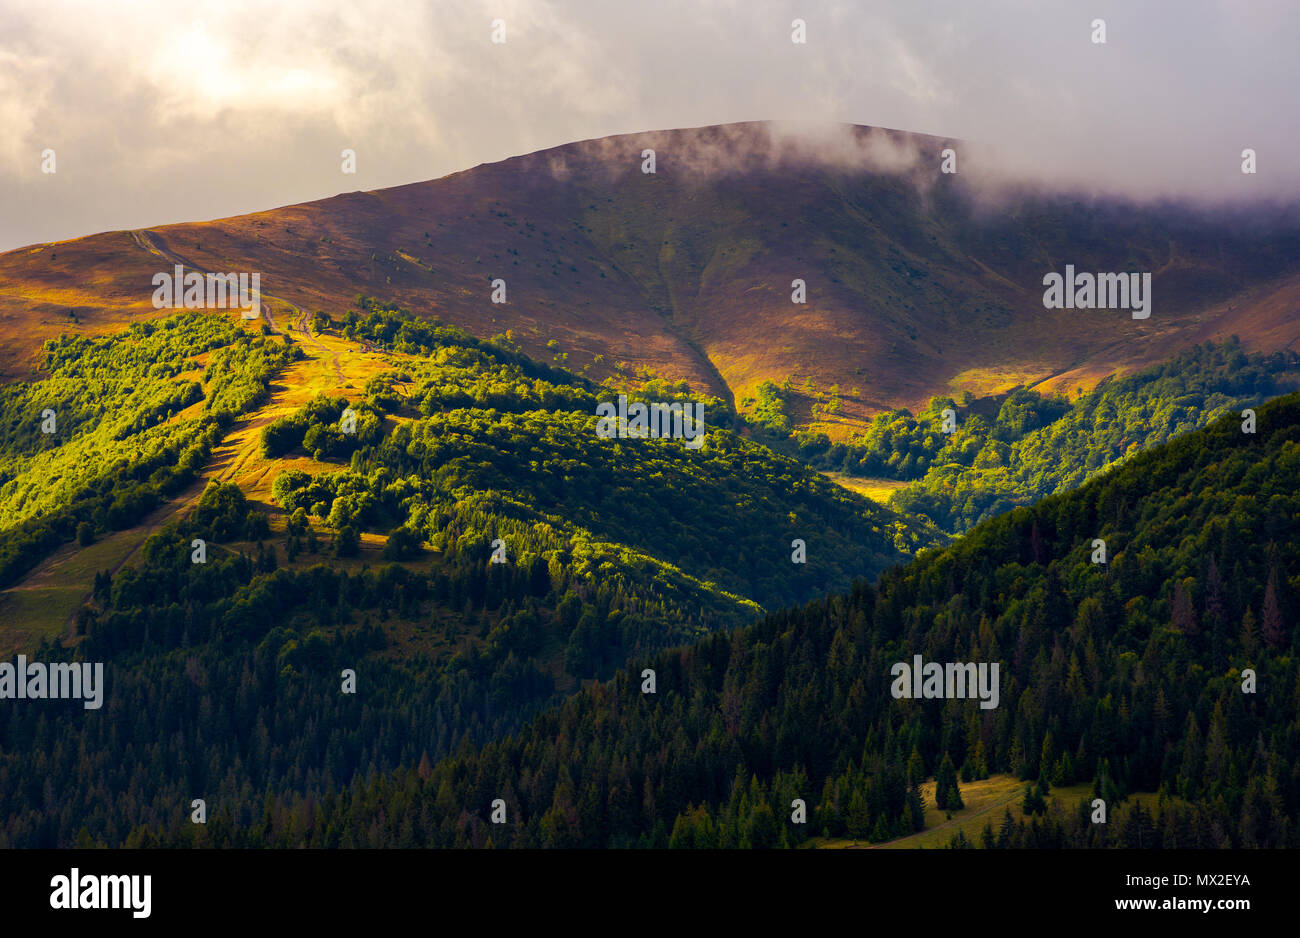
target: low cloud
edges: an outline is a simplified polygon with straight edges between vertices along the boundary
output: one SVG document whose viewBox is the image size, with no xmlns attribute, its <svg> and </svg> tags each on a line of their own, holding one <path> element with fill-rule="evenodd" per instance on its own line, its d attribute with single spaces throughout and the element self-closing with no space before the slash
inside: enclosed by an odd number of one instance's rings
<svg viewBox="0 0 1300 938">
<path fill-rule="evenodd" d="M 225 216 L 356 190 L 403 184 L 569 142 L 631 132 L 772 120 L 759 150 L 753 138 L 725 132 L 676 161 L 705 173 L 750 161 L 819 159 L 834 165 L 906 173 L 922 156 L 905 137 L 844 129 L 853 123 L 960 140 L 960 172 L 991 190 L 1020 183 L 1149 198 L 1219 201 L 1300 196 L 1300 135 L 1293 99 L 1299 80 L 1300 6 L 1274 1 L 1189 0 L 1186 4 L 1097 0 L 1085 11 L 1067 0 L 865 6 L 850 0 L 723 0 L 713 3 L 608 4 L 598 0 L 502 0 L 398 5 L 381 10 L 339 2 L 139 2 L 127 6 L 53 1 L 0 11 L 0 249 L 105 230 Z M 357 150 L 357 174 L 340 173 L 340 150 Z M 1258 153 L 1258 174 L 1240 173 L 1241 150 Z M 57 150 L 58 174 L 40 173 L 43 149 Z M 1091 21 L 1107 21 L 1107 44 L 1091 42 Z M 806 22 L 807 44 L 790 42 L 794 17 Z M 506 20 L 507 43 L 491 43 L 492 21 Z"/>
</svg>

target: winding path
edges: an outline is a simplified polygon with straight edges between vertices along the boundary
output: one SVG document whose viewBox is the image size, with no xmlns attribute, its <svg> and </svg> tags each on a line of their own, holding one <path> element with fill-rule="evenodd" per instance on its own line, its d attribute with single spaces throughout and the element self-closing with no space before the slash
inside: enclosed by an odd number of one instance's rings
<svg viewBox="0 0 1300 938">
<path fill-rule="evenodd" d="M 267 300 L 272 300 L 287 306 L 291 312 L 291 323 L 296 316 L 296 325 L 305 342 L 315 347 L 321 354 L 330 358 L 340 385 L 344 380 L 338 354 L 333 352 L 310 332 L 307 312 L 287 299 L 262 291 L 260 297 Z M 146 228 L 129 231 L 133 241 L 142 249 L 169 262 L 206 275 L 211 272 L 178 254 L 164 244 L 155 233 Z M 273 332 L 282 336 L 293 329 L 292 325 L 283 331 L 276 322 L 271 304 L 262 302 L 261 311 Z"/>
<path fill-rule="evenodd" d="M 260 453 L 260 437 L 257 431 L 272 419 L 280 401 L 289 388 L 272 386 L 271 399 L 256 411 L 242 416 L 214 448 L 212 456 L 192 485 L 170 497 L 130 528 L 105 536 L 121 543 L 123 552 L 115 554 L 107 567 L 113 576 L 136 556 L 150 533 L 193 505 L 211 480 L 233 480 Z M 332 371 L 340 388 L 346 385 L 339 354 L 310 331 L 309 314 L 298 305 L 284 298 L 262 292 L 261 311 L 271 332 L 285 336 L 297 329 L 302 347 L 310 352 L 306 361 L 290 365 L 290 370 L 304 368 L 311 373 Z M 9 593 L 54 589 L 60 578 L 60 568 L 80 549 L 73 543 L 64 546 L 45 558 L 16 584 L 0 592 L 0 598 Z M 209 271 L 170 249 L 157 234 L 147 229 L 128 231 L 135 245 L 169 265 L 177 264 L 206 276 Z M 75 640 L 76 611 L 93 598 L 93 590 L 88 590 L 63 623 L 64 633 L 68 641 Z M 282 304 L 289 317 L 283 326 L 276 321 L 274 304 Z"/>
<path fill-rule="evenodd" d="M 228 479 L 248 459 L 257 440 L 257 436 L 249 434 L 242 451 L 238 446 L 233 452 L 214 453 L 214 458 L 203 470 L 199 478 L 184 491 L 173 496 L 127 531 L 153 530 L 194 504 L 208 483 L 214 479 Z M 307 312 L 287 299 L 263 292 L 260 298 L 276 301 L 288 308 L 306 342 L 330 360 L 340 385 L 344 380 L 338 356 L 310 332 Z M 206 275 L 210 272 L 171 250 L 151 231 L 142 229 L 129 232 L 133 240 L 141 249 L 166 261 Z M 30 580 L 50 573 L 67 559 L 64 549 L 47 558 L 23 578 L 23 582 L 9 589 L 31 589 Z M 222 449 L 238 431 L 258 428 L 271 419 L 247 413 L 217 446 Z M 116 575 L 139 551 L 146 538 L 142 537 L 123 554 L 109 569 L 110 575 Z M 293 329 L 292 324 L 283 330 L 276 321 L 272 304 L 263 302 L 260 308 L 272 332 L 283 336 Z M 65 624 L 67 639 L 75 638 L 75 610 Z M 93 590 L 85 596 L 78 608 L 93 598 Z"/>
</svg>

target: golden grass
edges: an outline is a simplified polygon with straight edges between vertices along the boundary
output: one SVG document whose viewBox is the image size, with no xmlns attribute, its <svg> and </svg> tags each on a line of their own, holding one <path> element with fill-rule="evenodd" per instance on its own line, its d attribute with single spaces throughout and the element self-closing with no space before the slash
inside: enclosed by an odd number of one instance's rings
<svg viewBox="0 0 1300 938">
<path fill-rule="evenodd" d="M 906 487 L 908 483 L 890 479 L 857 477 L 838 472 L 828 471 L 822 471 L 821 474 L 842 487 L 868 498 L 880 504 L 885 504 L 894 492 Z"/>
<path fill-rule="evenodd" d="M 952 393 L 959 396 L 962 391 L 968 390 L 977 398 L 1005 393 L 1018 386 L 1029 386 L 1048 377 L 1052 372 L 1048 369 L 1040 367 L 1030 368 L 1019 368 L 1012 366 L 980 367 L 968 369 L 957 374 L 947 382 Z"/>
<path fill-rule="evenodd" d="M 357 345 L 339 337 L 324 335 L 307 342 L 295 329 L 293 335 L 308 357 L 293 364 L 272 382 L 270 400 L 235 426 L 216 448 L 206 477 L 238 484 L 248 498 L 267 508 L 273 508 L 271 490 L 275 478 L 283 471 L 294 468 L 314 474 L 339 469 L 338 465 L 321 463 L 309 457 L 294 456 L 268 460 L 261 451 L 261 432 L 266 425 L 297 410 L 319 393 L 356 399 L 370 378 L 393 367 L 391 356 L 350 352 Z M 278 320 L 283 329 L 288 323 Z"/>
<path fill-rule="evenodd" d="M 52 587 L 43 588 L 7 590 L 0 594 L 0 657 L 7 657 L 31 649 L 43 638 L 60 636 L 66 634 L 66 623 L 85 598 L 85 591 L 76 586 Z"/>
<path fill-rule="evenodd" d="M 964 808 L 951 813 L 951 819 L 934 805 L 935 784 L 932 779 L 922 784 L 922 797 L 926 807 L 926 828 L 917 834 L 877 844 L 846 838 L 814 838 L 811 846 L 824 849 L 943 849 L 960 830 L 974 844 L 978 845 L 981 833 L 986 824 L 991 824 L 995 834 L 1002 823 L 1005 811 L 1009 810 L 1015 823 L 1025 819 L 1021 806 L 1026 783 L 1008 775 L 994 775 L 987 779 L 960 784 Z M 1067 814 L 1074 811 L 1079 801 L 1092 799 L 1092 782 L 1065 787 L 1053 787 L 1047 798 L 1049 814 L 1056 803 Z M 1156 811 L 1159 797 L 1156 793 L 1137 793 L 1130 796 L 1118 810 L 1128 810 L 1134 803 L 1140 803 L 1149 810 Z"/>
</svg>

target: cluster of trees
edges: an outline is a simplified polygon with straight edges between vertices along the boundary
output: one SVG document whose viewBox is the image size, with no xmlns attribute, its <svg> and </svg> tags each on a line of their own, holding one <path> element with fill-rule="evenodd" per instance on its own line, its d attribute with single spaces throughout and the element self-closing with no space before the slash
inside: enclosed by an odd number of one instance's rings
<svg viewBox="0 0 1300 938">
<path fill-rule="evenodd" d="M 933 397 L 925 411 L 915 418 L 907 410 L 896 410 L 877 415 L 866 432 L 847 443 L 831 444 L 824 434 L 800 434 L 799 451 L 813 463 L 860 475 L 884 477 L 907 481 L 923 478 L 934 467 L 954 464 L 964 469 L 988 463 L 996 453 L 1005 455 L 1014 443 L 1065 415 L 1070 405 L 1061 397 L 1045 397 L 1030 389 L 1016 388 L 1002 400 L 992 420 L 968 409 L 973 402 L 968 394 L 960 405 L 951 397 Z M 945 409 L 950 409 L 957 428 L 951 432 L 943 432 Z"/>
<path fill-rule="evenodd" d="M 1222 344 L 1197 346 L 1165 363 L 1132 375 L 1104 381 L 1095 390 L 1076 399 L 1061 417 L 1019 437 L 1000 439 L 993 433 L 978 446 L 969 464 L 961 460 L 934 465 L 919 482 L 895 494 L 890 504 L 902 512 L 926 515 L 946 531 L 961 532 L 982 520 L 1053 493 L 1070 490 L 1132 455 L 1213 421 L 1224 414 L 1235 414 L 1295 387 L 1300 377 L 1300 356 L 1288 351 L 1265 355 L 1246 355 L 1235 337 Z M 970 448 L 963 438 L 959 419 L 959 433 L 950 445 Z"/>
<path fill-rule="evenodd" d="M 1162 364 L 1131 375 L 1107 379 L 1072 402 L 1024 388 L 1015 389 L 999 401 L 935 397 L 920 416 L 901 409 L 878 415 L 866 431 L 845 443 L 832 443 L 824 433 L 796 433 L 797 454 L 812 466 L 870 477 L 883 477 L 915 483 L 893 495 L 891 506 L 903 513 L 928 518 L 946 532 L 959 533 L 988 518 L 1056 492 L 1068 491 L 1131 455 L 1295 387 L 1300 378 L 1300 356 L 1290 352 L 1249 355 L 1234 336 L 1223 343 L 1198 345 Z M 956 430 L 944 433 L 942 411 L 950 407 L 956 415 Z"/>
<path fill-rule="evenodd" d="M 236 340 L 213 353 L 204 374 L 204 381 L 210 386 L 204 408 L 224 427 L 229 426 L 235 418 L 265 402 L 270 394 L 270 381 L 284 366 L 303 357 L 302 350 L 295 345 L 277 344 L 268 337 L 254 337 L 242 333 Z"/>
<path fill-rule="evenodd" d="M 779 438 L 787 436 L 793 431 L 788 411 L 788 392 L 774 382 L 766 380 L 759 384 L 756 390 L 751 418 Z"/>
<path fill-rule="evenodd" d="M 497 361 L 517 365 L 527 376 L 541 378 L 553 384 L 587 383 L 566 369 L 552 367 L 525 355 L 507 332 L 483 341 L 460 327 L 442 323 L 437 316 L 426 319 L 414 316 L 409 310 L 395 303 L 387 303 L 359 294 L 350 309 L 343 315 L 340 330 L 345 337 L 370 343 L 380 348 L 416 356 L 429 356 L 441 348 L 450 347 L 487 352 Z"/>
<path fill-rule="evenodd" d="M 462 346 L 443 346 L 430 354 L 433 367 L 421 370 L 411 395 L 416 411 L 424 416 L 464 408 L 481 408 L 520 413 L 532 410 L 593 410 L 595 398 L 590 388 L 532 376 L 516 362 L 499 360 L 498 353 Z"/>
<path fill-rule="evenodd" d="M 1027 819 L 1015 820 L 1007 808 L 996 828 L 989 821 L 975 841 L 960 833 L 949 840 L 950 849 L 1097 849 L 1104 848 L 1190 850 L 1245 848 L 1291 845 L 1288 838 L 1278 836 L 1278 830 L 1286 830 L 1295 822 L 1285 815 L 1276 791 L 1269 789 L 1267 781 L 1251 782 L 1239 811 L 1223 801 L 1190 805 L 1162 797 L 1153 812 L 1138 800 L 1109 809 L 1107 824 L 1093 823 L 1092 797 L 1080 800 L 1070 811 L 1058 803 L 1040 807 L 1041 795 L 1036 786 L 1029 791 L 1036 808 Z"/>
<path fill-rule="evenodd" d="M 363 316 L 351 309 L 343 320 L 344 335 L 424 358 L 423 363 L 372 378 L 366 390 L 366 400 L 381 411 L 426 416 L 469 407 L 521 414 L 532 410 L 593 412 L 597 402 L 625 393 L 631 401 L 703 401 L 713 424 L 733 426 L 736 414 L 721 399 L 693 394 L 687 382 L 648 377 L 635 389 L 623 388 L 611 378 L 599 386 L 565 369 L 546 366 L 524 355 L 508 335 L 498 335 L 484 342 L 455 327 L 415 318 L 405 308 L 358 297 L 357 305 L 369 311 Z M 403 392 L 395 391 L 394 384 L 411 386 Z"/>
<path fill-rule="evenodd" d="M 839 384 L 833 384 L 823 392 L 818 390 L 812 378 L 808 377 L 798 389 L 788 377 L 781 385 L 766 379 L 756 387 L 754 396 L 741 398 L 741 406 L 748 409 L 746 421 L 762 430 L 764 437 L 778 444 L 796 442 L 807 445 L 819 452 L 830 446 L 830 440 L 825 434 L 808 431 L 796 434 L 790 412 L 792 400 L 796 395 L 809 401 L 809 412 L 813 419 L 841 413 L 843 408 Z M 860 396 L 859 389 L 853 388 L 850 393 L 854 397 Z M 783 450 L 793 449 L 790 445 L 784 445 Z"/>
<path fill-rule="evenodd" d="M 138 324 L 123 335 L 97 339 L 69 335 L 47 342 L 42 368 L 48 374 L 42 379 L 0 386 L 0 525 L 8 526 L 37 512 L 57 508 L 74 494 L 93 463 L 139 454 L 167 430 L 145 435 L 147 441 L 133 440 L 202 398 L 202 387 L 182 373 L 198 371 L 191 357 L 230 341 L 228 323 L 177 317 L 159 322 Z M 53 415 L 52 427 L 46 422 L 47 411 Z"/>
<path fill-rule="evenodd" d="M 629 584 L 711 610 L 720 596 L 745 617 L 759 606 L 783 605 L 847 585 L 857 575 L 873 575 L 902 555 L 937 542 L 935 533 L 834 486 L 797 463 L 724 429 L 712 429 L 702 450 L 687 450 L 677 439 L 603 440 L 595 434 L 595 405 L 612 393 L 571 374 L 538 367 L 512 349 L 481 342 L 454 328 L 420 321 L 398 307 L 357 299 L 370 312 L 346 316 L 344 331 L 417 349 L 425 356 L 372 379 L 356 411 L 403 416 L 381 440 L 357 432 L 346 470 L 310 476 L 297 470 L 283 474 L 274 484 L 275 499 L 291 513 L 298 509 L 337 530 L 414 532 L 438 551 L 455 551 L 459 540 L 470 537 L 486 563 L 492 539 L 503 539 L 511 560 L 527 546 L 544 561 L 570 566 L 591 582 Z M 343 400 L 318 398 L 301 411 L 269 426 L 263 439 L 269 454 L 285 452 L 299 437 L 334 422 Z M 690 394 L 686 384 L 651 380 L 629 396 L 634 400 L 679 400 Z M 792 564 L 792 541 L 802 538 L 814 556 L 808 564 Z"/>
<path fill-rule="evenodd" d="M 53 550 L 77 536 L 87 544 L 99 533 L 131 527 L 168 497 L 193 482 L 238 408 L 252 406 L 266 393 L 270 377 L 292 353 L 261 338 L 250 338 L 227 319 L 187 313 L 137 325 L 122 334 L 93 339 L 65 336 L 47 343 L 43 380 L 7 385 L 0 390 L 0 586 L 16 581 Z M 212 352 L 203 385 L 185 375 L 200 371 L 192 356 Z M 206 395 L 205 414 L 174 419 Z M 55 433 L 42 433 L 43 414 L 52 410 Z"/>
<path fill-rule="evenodd" d="M 780 605 L 846 585 L 857 575 L 873 575 L 906 552 L 929 543 L 929 532 L 838 488 L 797 464 L 724 430 L 711 432 L 704 448 L 688 451 L 679 440 L 604 440 L 595 435 L 595 414 L 564 411 L 515 413 L 465 408 L 398 424 L 378 445 L 357 450 L 347 470 L 310 477 L 300 472 L 286 473 L 275 481 L 275 497 L 288 511 L 300 507 L 338 529 L 345 525 L 383 533 L 401 524 L 418 531 L 438 550 L 450 546 L 450 522 L 471 504 L 482 515 L 466 529 L 483 542 L 482 561 L 488 561 L 487 542 L 502 537 L 511 551 L 519 551 L 518 537 L 539 538 L 535 531 L 547 530 L 539 546 L 546 558 L 562 553 L 594 579 L 646 578 L 671 590 L 676 570 L 764 606 Z M 792 541 L 803 538 L 813 559 L 807 564 L 792 563 Z M 625 550 L 640 556 L 630 564 L 615 559 Z"/>
<path fill-rule="evenodd" d="M 363 446 L 374 444 L 382 436 L 382 413 L 372 404 L 363 401 L 351 406 L 346 398 L 320 394 L 290 415 L 276 419 L 264 428 L 261 439 L 264 456 L 275 459 L 299 448 L 319 460 L 346 457 Z M 353 412 L 350 427 L 345 428 L 342 422 L 343 414 L 350 408 Z"/>
<path fill-rule="evenodd" d="M 518 735 L 433 763 L 409 764 L 321 800 L 270 798 L 259 825 L 206 830 L 210 842 L 281 845 L 619 846 L 790 844 L 811 835 L 889 838 L 917 824 L 916 779 L 933 771 L 961 797 L 950 767 L 1012 774 L 1045 793 L 1054 781 L 1093 780 L 1114 811 L 1132 791 L 1156 791 L 1168 805 L 1156 822 L 1135 807 L 1106 831 L 1046 815 L 991 835 L 993 846 L 1062 846 L 1066 843 L 1300 847 L 1300 631 L 1293 627 L 1300 552 L 1290 529 L 1300 505 L 1300 393 L 1261 407 L 1257 435 L 1244 434 L 1234 416 L 1135 457 L 1101 479 L 984 523 L 955 544 L 838 595 L 653 658 L 539 716 Z M 1001 662 L 1000 705 L 987 711 L 971 700 L 894 700 L 889 665 L 916 653 L 928 660 Z M 1266 606 L 1278 610 L 1278 626 L 1262 641 L 1250 624 Z M 193 842 L 192 825 L 176 824 L 158 838 L 169 845 Z M 808 825 L 792 825 L 789 799 L 807 800 Z M 657 671 L 657 694 L 642 693 L 641 666 Z M 491 803 L 499 797 L 507 805 L 507 824 L 490 823 Z M 1111 546 L 1107 564 L 1091 562 L 1096 537 Z M 1191 597 L 1190 614 L 1175 593 Z"/>
</svg>

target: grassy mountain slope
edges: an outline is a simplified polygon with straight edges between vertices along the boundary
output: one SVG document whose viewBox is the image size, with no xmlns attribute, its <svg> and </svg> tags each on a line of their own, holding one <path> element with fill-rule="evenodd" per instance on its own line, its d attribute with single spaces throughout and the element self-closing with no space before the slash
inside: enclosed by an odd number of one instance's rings
<svg viewBox="0 0 1300 938">
<path fill-rule="evenodd" d="M 35 633 L 57 634 L 89 592 L 89 582 L 73 583 L 60 573 L 53 584 L 19 584 L 34 566 L 57 550 L 65 557 L 100 540 L 137 527 L 172 499 L 185 500 L 222 439 L 240 417 L 268 399 L 270 378 L 296 358 L 295 349 L 248 333 L 224 318 L 191 314 L 133 326 L 126 334 L 99 339 L 65 337 L 46 345 L 46 379 L 0 386 L 0 423 L 4 424 L 0 465 L 0 586 L 13 587 L 0 594 L 5 645 L 21 645 Z"/>
<path fill-rule="evenodd" d="M 544 358 L 548 341 L 597 378 L 646 368 L 728 401 L 750 396 L 763 380 L 812 379 L 816 388 L 841 387 L 844 407 L 837 416 L 793 415 L 838 437 L 874 412 L 968 389 L 981 396 L 1021 384 L 1087 388 L 1109 373 L 1149 364 L 1195 343 L 1236 332 L 1251 350 L 1273 351 L 1300 339 L 1300 230 L 1286 210 L 1257 207 L 1247 213 L 1202 215 L 1173 205 L 1143 206 L 1026 192 L 987 202 L 979 179 L 937 173 L 939 150 L 954 141 L 863 127 L 840 127 L 808 138 L 779 125 L 757 123 L 629 135 L 570 144 L 413 185 L 354 193 L 235 218 L 100 235 L 0 254 L 0 321 L 9 336 L 0 369 L 21 376 L 41 342 L 73 322 L 89 334 L 152 315 L 150 277 L 163 266 L 147 244 L 201 269 L 260 271 L 266 290 L 308 309 L 339 313 L 357 291 L 463 326 L 482 338 L 511 328 L 526 351 Z M 1042 309 L 1042 275 L 1070 263 L 1088 271 L 1152 271 L 1155 312 L 1139 323 L 1124 313 Z M 499 277 L 508 283 L 508 303 L 491 303 L 491 282 Z M 806 281 L 808 303 L 791 303 L 791 281 Z M 656 173 L 642 173 L 642 151 L 656 150 Z"/>
</svg>

